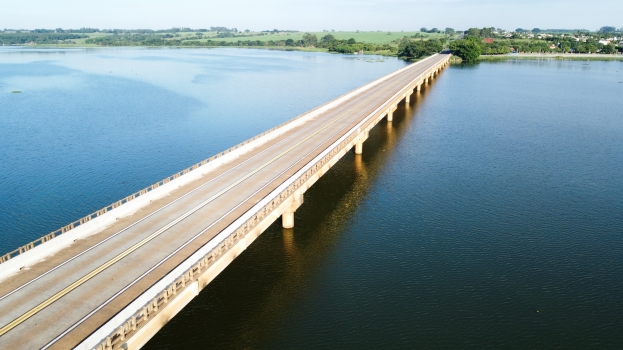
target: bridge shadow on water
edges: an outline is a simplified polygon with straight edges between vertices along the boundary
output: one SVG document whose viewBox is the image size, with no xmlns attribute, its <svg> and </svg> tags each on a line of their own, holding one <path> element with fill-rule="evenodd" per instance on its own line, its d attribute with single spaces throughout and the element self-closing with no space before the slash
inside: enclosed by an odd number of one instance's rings
<svg viewBox="0 0 623 350">
<path fill-rule="evenodd" d="M 408 107 L 402 102 L 394 113 L 394 122 L 387 122 L 385 118 L 371 130 L 369 138 L 364 144 L 363 155 L 355 155 L 352 149 L 327 173 L 305 193 L 304 203 L 295 213 L 295 228 L 283 230 L 280 219 L 275 222 L 244 252 L 157 334 L 144 348 L 150 349 L 209 348 L 270 348 L 277 342 L 287 319 L 291 319 L 294 306 L 307 294 L 323 288 L 322 279 L 324 271 L 331 268 L 338 244 L 348 244 L 349 237 L 345 233 L 359 207 L 387 163 L 405 131 L 411 126 L 417 117 L 418 103 L 426 95 L 426 87 L 420 92 L 415 92 Z"/>
</svg>

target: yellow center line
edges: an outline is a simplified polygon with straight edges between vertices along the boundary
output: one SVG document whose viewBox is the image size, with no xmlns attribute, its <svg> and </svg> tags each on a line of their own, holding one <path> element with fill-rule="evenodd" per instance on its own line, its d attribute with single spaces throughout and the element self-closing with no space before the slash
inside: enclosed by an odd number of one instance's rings
<svg viewBox="0 0 623 350">
<path fill-rule="evenodd" d="M 73 283 L 30 310 L 0 329 L 0 337 L 40 311 L 72 291 L 106 269 L 122 259 L 181 221 L 191 215 L 202 207 L 263 169 L 308 140 L 343 118 L 354 110 L 370 100 L 374 97 L 388 89 L 394 84 L 382 89 L 341 115 L 312 134 L 303 139 L 271 159 L 245 176 L 228 186 L 210 198 L 175 220 L 134 245 L 94 270 Z"/>
</svg>

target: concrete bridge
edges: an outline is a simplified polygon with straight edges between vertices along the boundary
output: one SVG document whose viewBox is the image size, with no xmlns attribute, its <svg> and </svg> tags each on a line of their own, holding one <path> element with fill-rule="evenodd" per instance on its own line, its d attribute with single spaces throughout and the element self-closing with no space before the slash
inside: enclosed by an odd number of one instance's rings
<svg viewBox="0 0 623 350">
<path fill-rule="evenodd" d="M 0 349 L 70 348 L 87 349 L 139 349 L 269 226 L 280 218 L 284 229 L 295 225 L 294 213 L 304 202 L 304 193 L 344 155 L 353 148 L 355 153 L 361 154 L 370 129 L 385 117 L 390 123 L 397 105 L 422 88 L 448 64 L 449 54 L 439 54 L 410 65 L 359 88 L 215 156 L 195 165 L 24 246 L 0 257 Z"/>
</svg>

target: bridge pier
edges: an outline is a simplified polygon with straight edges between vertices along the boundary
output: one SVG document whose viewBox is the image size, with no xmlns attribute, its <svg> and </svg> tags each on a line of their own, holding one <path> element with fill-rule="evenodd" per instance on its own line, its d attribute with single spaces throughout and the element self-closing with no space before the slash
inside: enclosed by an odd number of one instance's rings
<svg viewBox="0 0 623 350">
<path fill-rule="evenodd" d="M 421 84 L 417 85 L 416 91 L 417 90 L 419 93 L 421 90 L 421 88 L 422 84 Z"/>
<path fill-rule="evenodd" d="M 355 145 L 355 154 L 362 154 L 363 141 L 359 140 Z"/>
<path fill-rule="evenodd" d="M 369 131 L 366 131 L 361 134 L 360 135 L 359 139 L 355 142 L 355 154 L 362 154 L 363 148 L 363 142 L 367 139 L 369 135 Z"/>
<path fill-rule="evenodd" d="M 297 209 L 303 204 L 304 200 L 303 194 L 297 194 L 293 194 L 294 200 L 290 207 L 282 214 L 282 224 L 283 228 L 289 229 L 294 227 L 294 214 Z"/>
<path fill-rule="evenodd" d="M 282 224 L 283 228 L 293 228 L 294 226 L 294 212 L 292 211 L 287 211 L 282 214 Z"/>
<path fill-rule="evenodd" d="M 388 108 L 386 112 L 387 116 L 387 120 L 388 122 L 392 122 L 393 120 L 393 113 L 397 108 L 397 103 L 400 101 L 397 101 L 396 104 Z"/>
</svg>

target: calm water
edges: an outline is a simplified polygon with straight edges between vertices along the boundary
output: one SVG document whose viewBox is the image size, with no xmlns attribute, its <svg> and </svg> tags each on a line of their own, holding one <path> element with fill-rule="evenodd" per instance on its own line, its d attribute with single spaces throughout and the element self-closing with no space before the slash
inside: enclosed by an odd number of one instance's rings
<svg viewBox="0 0 623 350">
<path fill-rule="evenodd" d="M 597 62 L 518 61 L 449 68 L 406 108 L 401 105 L 392 124 L 380 123 L 365 143 L 363 156 L 348 155 L 306 193 L 305 204 L 296 212 L 294 230 L 272 226 L 148 344 L 147 349 L 206 348 L 504 348 L 621 348 L 623 344 L 623 100 L 623 62 Z M 69 52 L 0 51 L 0 140 L 2 148 L 0 247 L 11 248 L 127 194 L 404 64 L 396 60 L 370 64 L 351 56 L 241 50 L 108 50 Z"/>
</svg>

